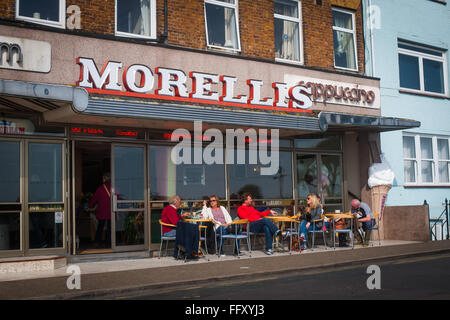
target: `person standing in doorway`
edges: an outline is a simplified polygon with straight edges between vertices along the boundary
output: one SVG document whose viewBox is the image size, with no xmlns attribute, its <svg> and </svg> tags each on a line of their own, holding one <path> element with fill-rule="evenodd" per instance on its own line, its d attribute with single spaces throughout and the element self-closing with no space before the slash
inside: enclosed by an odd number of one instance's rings
<svg viewBox="0 0 450 320">
<path fill-rule="evenodd" d="M 92 209 L 97 203 L 96 214 L 97 222 L 97 226 L 95 238 L 96 245 L 100 245 L 102 241 L 102 236 L 103 230 L 106 224 L 106 246 L 109 246 L 111 242 L 111 192 L 110 175 L 109 173 L 105 173 L 102 178 L 103 182 L 101 186 L 98 187 L 92 199 L 89 203 L 89 208 Z"/>
</svg>

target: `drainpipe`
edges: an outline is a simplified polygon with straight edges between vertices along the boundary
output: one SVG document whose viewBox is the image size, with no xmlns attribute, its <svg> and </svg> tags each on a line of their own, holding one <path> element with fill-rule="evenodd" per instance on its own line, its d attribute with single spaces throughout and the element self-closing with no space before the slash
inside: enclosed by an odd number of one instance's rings
<svg viewBox="0 0 450 320">
<path fill-rule="evenodd" d="M 159 35 L 159 37 L 158 42 L 161 43 L 167 44 L 168 32 L 168 4 L 167 0 L 164 0 L 164 33 Z"/>
</svg>

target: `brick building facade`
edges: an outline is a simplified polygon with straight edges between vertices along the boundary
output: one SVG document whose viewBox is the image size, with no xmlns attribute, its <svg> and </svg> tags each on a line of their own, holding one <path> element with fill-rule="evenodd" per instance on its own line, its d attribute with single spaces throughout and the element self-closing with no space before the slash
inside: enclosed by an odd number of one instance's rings
<svg viewBox="0 0 450 320">
<path fill-rule="evenodd" d="M 331 70 L 335 70 L 333 62 L 334 49 L 333 45 L 332 16 L 332 7 L 347 9 L 355 14 L 356 42 L 358 66 L 356 73 L 364 74 L 364 47 L 362 22 L 362 9 L 359 1 L 315 0 L 301 0 L 300 4 L 301 8 L 304 56 L 304 66 Z M 274 2 L 270 0 L 239 0 L 237 4 L 238 9 L 241 50 L 237 55 L 243 57 L 275 61 L 274 28 Z M 208 48 L 206 38 L 204 6 L 204 0 L 169 1 L 167 3 L 167 28 L 168 32 L 166 45 L 206 51 L 215 51 Z M 77 30 L 53 30 L 60 32 L 90 36 L 108 37 L 119 41 L 128 40 L 121 37 L 115 37 L 115 0 L 66 0 L 66 7 L 73 5 L 79 6 L 81 13 L 81 28 Z M 4 0 L 0 5 L 0 21 L 5 24 L 23 26 L 29 28 L 46 28 L 41 26 L 24 22 L 16 18 L 16 0 Z M 164 0 L 156 0 L 157 36 L 164 35 L 165 25 Z M 142 40 L 144 42 L 159 43 L 156 41 Z"/>
</svg>

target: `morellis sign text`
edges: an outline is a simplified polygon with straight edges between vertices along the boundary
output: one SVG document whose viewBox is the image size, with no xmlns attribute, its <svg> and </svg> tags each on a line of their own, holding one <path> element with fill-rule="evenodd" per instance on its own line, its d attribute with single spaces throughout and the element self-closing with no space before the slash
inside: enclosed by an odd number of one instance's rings
<svg viewBox="0 0 450 320">
<path fill-rule="evenodd" d="M 375 101 L 376 95 L 372 90 L 361 89 L 356 86 L 352 88 L 318 83 L 311 81 L 296 81 L 294 85 L 278 82 L 272 82 L 273 97 L 262 97 L 263 81 L 252 79 L 245 80 L 249 91 L 244 95 L 235 93 L 235 85 L 238 79 L 232 76 L 205 73 L 191 71 L 188 76 L 182 70 L 159 67 L 154 68 L 154 74 L 148 66 L 137 64 L 130 65 L 123 70 L 120 84 L 119 70 L 123 68 L 122 62 L 107 61 L 100 71 L 92 58 L 78 57 L 77 62 L 80 67 L 80 78 L 76 85 L 86 88 L 89 92 L 107 94 L 189 102 L 229 106 L 297 112 L 312 112 L 313 101 L 326 101 L 330 99 L 361 103 L 368 107 Z M 212 89 L 212 85 L 221 85 L 221 93 L 217 92 Z M 191 90 L 188 89 L 188 78 L 191 85 Z"/>
</svg>

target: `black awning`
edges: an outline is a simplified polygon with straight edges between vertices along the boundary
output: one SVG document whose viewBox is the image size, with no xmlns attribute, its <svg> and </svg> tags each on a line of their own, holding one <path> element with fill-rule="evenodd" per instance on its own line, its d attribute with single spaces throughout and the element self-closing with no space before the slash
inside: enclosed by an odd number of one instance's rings
<svg viewBox="0 0 450 320">
<path fill-rule="evenodd" d="M 354 130 L 358 131 L 359 130 L 381 132 L 416 128 L 420 127 L 421 122 L 413 120 L 389 117 L 367 116 L 356 115 L 325 112 L 321 112 L 319 115 L 319 123 L 321 131 L 323 132 L 331 130 L 336 131 Z"/>
</svg>

